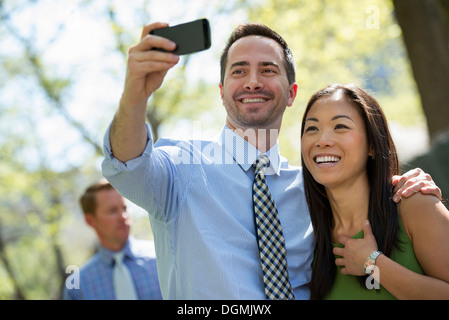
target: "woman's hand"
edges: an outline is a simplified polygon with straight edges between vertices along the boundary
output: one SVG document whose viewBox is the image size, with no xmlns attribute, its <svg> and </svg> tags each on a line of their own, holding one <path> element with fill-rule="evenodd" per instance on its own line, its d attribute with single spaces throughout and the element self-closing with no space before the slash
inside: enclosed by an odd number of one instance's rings
<svg viewBox="0 0 449 320">
<path fill-rule="evenodd" d="M 333 248 L 333 254 L 343 257 L 335 260 L 336 266 L 343 266 L 342 274 L 346 274 L 358 276 L 365 275 L 364 264 L 371 253 L 378 250 L 376 239 L 375 239 L 369 222 L 367 219 L 363 226 L 364 237 L 361 239 L 354 239 L 344 236 L 340 236 L 339 241 L 346 247 L 342 248 Z"/>
</svg>

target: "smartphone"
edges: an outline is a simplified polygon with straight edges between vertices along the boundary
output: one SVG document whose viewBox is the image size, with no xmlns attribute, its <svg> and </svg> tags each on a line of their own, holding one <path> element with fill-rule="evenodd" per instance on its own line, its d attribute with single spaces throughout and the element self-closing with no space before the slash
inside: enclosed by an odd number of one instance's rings
<svg viewBox="0 0 449 320">
<path fill-rule="evenodd" d="M 210 27 L 208 19 L 201 19 L 189 22 L 170 27 L 155 29 L 149 33 L 166 38 L 176 43 L 177 47 L 174 51 L 168 51 L 161 49 L 154 49 L 159 51 L 170 52 L 179 55 L 183 55 L 205 50 L 210 48 L 211 44 Z"/>
</svg>

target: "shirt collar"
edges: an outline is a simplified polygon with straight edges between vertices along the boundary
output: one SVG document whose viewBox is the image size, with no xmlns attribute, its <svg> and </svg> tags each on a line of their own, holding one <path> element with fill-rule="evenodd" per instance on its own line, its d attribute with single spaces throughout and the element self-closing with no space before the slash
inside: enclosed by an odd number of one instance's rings
<svg viewBox="0 0 449 320">
<path fill-rule="evenodd" d="M 230 128 L 225 125 L 221 133 L 221 137 L 220 141 L 222 144 L 225 151 L 232 156 L 235 161 L 241 166 L 244 171 L 247 171 L 253 164 L 259 155 L 262 154 L 259 150 L 243 138 L 235 133 Z M 266 153 L 266 154 L 270 160 L 270 167 L 267 168 L 266 175 L 276 174 L 280 175 L 280 155 L 278 142 L 270 149 Z"/>
<path fill-rule="evenodd" d="M 102 260 L 108 264 L 112 264 L 114 257 L 113 257 L 116 252 L 108 249 L 100 245 L 98 251 L 100 256 Z M 132 237 L 130 236 L 124 246 L 120 251 L 124 253 L 124 257 L 125 256 L 131 259 L 135 259 L 132 248 L 133 245 L 131 240 Z"/>
</svg>

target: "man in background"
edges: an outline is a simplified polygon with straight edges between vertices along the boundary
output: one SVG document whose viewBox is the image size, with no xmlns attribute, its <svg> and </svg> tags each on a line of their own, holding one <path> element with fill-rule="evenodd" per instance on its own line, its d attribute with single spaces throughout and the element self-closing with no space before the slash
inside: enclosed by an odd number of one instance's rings
<svg viewBox="0 0 449 320">
<path fill-rule="evenodd" d="M 130 236 L 131 218 L 128 212 L 125 199 L 104 179 L 88 187 L 79 200 L 84 214 L 85 221 L 97 234 L 100 245 L 95 255 L 89 259 L 85 265 L 80 269 L 79 287 L 71 289 L 64 287 L 63 299 L 68 300 L 158 300 L 162 300 L 157 271 L 154 244 L 150 241 L 137 239 Z"/>
</svg>

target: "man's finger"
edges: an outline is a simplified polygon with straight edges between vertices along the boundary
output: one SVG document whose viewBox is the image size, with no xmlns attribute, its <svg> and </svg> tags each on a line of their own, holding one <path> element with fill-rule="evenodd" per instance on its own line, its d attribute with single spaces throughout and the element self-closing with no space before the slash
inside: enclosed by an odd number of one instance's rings
<svg viewBox="0 0 449 320">
<path fill-rule="evenodd" d="M 157 29 L 167 27 L 169 26 L 169 24 L 164 22 L 156 22 L 149 24 L 145 25 L 143 29 L 142 28 L 141 39 L 148 35 L 151 31 Z"/>
<path fill-rule="evenodd" d="M 431 186 L 427 187 L 423 187 L 421 190 L 421 191 L 423 194 L 434 195 L 441 201 L 442 199 L 442 192 L 440 188 L 436 186 L 433 187 Z"/>
<path fill-rule="evenodd" d="M 405 173 L 401 176 L 397 182 L 398 187 L 400 187 L 410 179 L 415 178 L 422 174 L 424 174 L 424 171 L 419 168 L 415 168 L 415 169 L 410 170 Z"/>
</svg>

